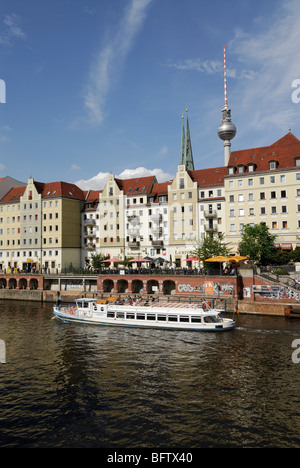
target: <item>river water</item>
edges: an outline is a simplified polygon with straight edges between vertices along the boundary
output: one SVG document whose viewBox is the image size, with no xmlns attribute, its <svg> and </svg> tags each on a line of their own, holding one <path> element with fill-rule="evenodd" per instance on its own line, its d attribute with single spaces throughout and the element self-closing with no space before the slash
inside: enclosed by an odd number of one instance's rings
<svg viewBox="0 0 300 468">
<path fill-rule="evenodd" d="M 300 319 L 239 315 L 235 331 L 204 333 L 105 327 L 63 323 L 52 319 L 52 305 L 30 302 L 0 301 L 0 338 L 6 345 L 6 362 L 0 365 L 1 402 L 0 407 L 0 447 L 23 448 L 52 448 L 56 447 L 75 448 L 139 448 L 270 447 L 300 447 L 300 364 L 294 363 L 292 343 L 300 337 Z"/>
</svg>

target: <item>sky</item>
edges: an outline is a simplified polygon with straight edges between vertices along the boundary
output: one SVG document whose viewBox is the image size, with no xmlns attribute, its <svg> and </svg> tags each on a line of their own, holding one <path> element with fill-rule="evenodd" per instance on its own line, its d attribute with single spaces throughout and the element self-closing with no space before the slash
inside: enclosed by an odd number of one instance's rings
<svg viewBox="0 0 300 468">
<path fill-rule="evenodd" d="M 182 117 L 188 115 L 195 169 L 224 166 L 223 142 L 218 138 L 217 129 L 221 122 L 221 111 L 224 105 L 223 46 L 226 50 L 228 103 L 237 132 L 230 149 L 235 150 L 270 145 L 290 131 L 300 139 L 300 4 L 299 0 L 210 0 L 86 0 L 0 0 L 0 147 L 0 177 L 9 176 L 24 182 L 31 177 L 40 182 L 64 181 L 75 183 L 83 189 L 102 189 L 110 172 L 120 178 L 156 175 L 159 183 L 174 178 L 180 161 Z"/>
</svg>

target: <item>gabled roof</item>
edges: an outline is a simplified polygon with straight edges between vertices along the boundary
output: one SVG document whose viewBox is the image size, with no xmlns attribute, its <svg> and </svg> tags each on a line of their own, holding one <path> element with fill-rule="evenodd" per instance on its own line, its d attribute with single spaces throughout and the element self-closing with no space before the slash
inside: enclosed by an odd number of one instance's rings
<svg viewBox="0 0 300 468">
<path fill-rule="evenodd" d="M 224 166 L 221 167 L 204 169 L 189 171 L 188 172 L 193 182 L 196 182 L 199 188 L 203 187 L 214 186 L 220 186 L 224 185 L 224 176 L 228 174 L 228 169 Z"/>
<path fill-rule="evenodd" d="M 56 182 L 46 183 L 33 182 L 37 190 L 42 196 L 42 198 L 54 198 L 58 197 L 69 198 L 84 200 L 85 198 L 84 192 L 78 187 L 74 184 L 60 181 Z"/>
<path fill-rule="evenodd" d="M 85 198 L 85 202 L 90 203 L 96 201 L 100 202 L 99 201 L 99 195 L 104 191 L 102 190 L 90 190 L 86 191 L 83 191 L 84 196 Z"/>
<path fill-rule="evenodd" d="M 148 194 L 151 189 L 153 184 L 157 182 L 156 177 L 154 176 L 150 176 L 146 177 L 142 177 L 129 179 L 115 179 L 118 186 L 123 191 L 125 195 L 135 195 Z"/>
<path fill-rule="evenodd" d="M 20 197 L 23 196 L 24 192 L 25 192 L 26 186 L 22 186 L 20 187 L 15 187 L 10 190 L 1 200 L 0 203 L 17 202 L 21 201 L 20 200 Z"/>
<path fill-rule="evenodd" d="M 229 160 L 228 166 L 237 166 L 242 165 L 246 166 L 252 163 L 256 164 L 256 171 L 265 171 L 269 170 L 269 161 L 277 161 L 277 169 L 279 169 L 295 167 L 295 157 L 300 157 L 300 140 L 290 132 L 271 145 L 267 146 L 236 151 L 232 151 Z"/>
<path fill-rule="evenodd" d="M 150 197 L 154 198 L 154 202 L 158 202 L 159 201 L 159 197 L 165 195 L 167 196 L 168 194 L 168 186 L 171 185 L 172 181 L 168 181 L 168 182 L 159 183 L 155 183 L 153 184 L 151 192 L 147 195 Z"/>
</svg>

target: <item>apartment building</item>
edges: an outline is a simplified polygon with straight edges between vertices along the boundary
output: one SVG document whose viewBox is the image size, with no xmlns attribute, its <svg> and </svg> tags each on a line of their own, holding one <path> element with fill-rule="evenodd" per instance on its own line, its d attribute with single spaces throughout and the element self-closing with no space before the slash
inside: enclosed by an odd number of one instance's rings
<svg viewBox="0 0 300 468">
<path fill-rule="evenodd" d="M 92 265 L 92 255 L 99 254 L 100 252 L 100 228 L 99 197 L 103 190 L 90 190 L 84 192 L 85 199 L 81 219 L 81 238 L 82 242 L 81 257 L 81 264 L 83 268 L 90 268 Z"/>
<path fill-rule="evenodd" d="M 76 268 L 80 268 L 81 258 L 81 213 L 84 201 L 84 194 L 76 185 L 63 182 L 43 183 L 35 182 L 31 177 L 25 186 L 12 188 L 0 201 L 0 270 L 18 269 L 23 271 L 40 270 L 55 272 L 68 268 L 71 264 Z"/>
<path fill-rule="evenodd" d="M 224 185 L 226 201 L 226 238 L 235 251 L 241 239 L 241 232 L 245 224 L 252 224 L 265 223 L 272 234 L 276 235 L 276 244 L 278 248 L 290 250 L 300 244 L 300 141 L 290 132 L 270 146 L 231 152 L 227 169 L 228 173 L 224 178 Z"/>
</svg>

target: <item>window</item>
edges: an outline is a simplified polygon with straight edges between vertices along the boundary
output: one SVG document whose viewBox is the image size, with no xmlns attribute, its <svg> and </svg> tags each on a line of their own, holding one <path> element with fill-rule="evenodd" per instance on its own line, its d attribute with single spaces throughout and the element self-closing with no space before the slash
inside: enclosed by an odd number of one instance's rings
<svg viewBox="0 0 300 468">
<path fill-rule="evenodd" d="M 238 197 L 238 202 L 243 202 L 244 200 L 244 195 L 243 194 L 239 194 Z"/>
<path fill-rule="evenodd" d="M 276 169 L 276 162 L 275 161 L 271 161 L 269 164 L 269 169 L 272 170 Z"/>
<path fill-rule="evenodd" d="M 275 183 L 275 176 L 270 176 L 270 183 L 273 184 Z"/>
<path fill-rule="evenodd" d="M 271 191 L 270 198 L 272 199 L 276 199 L 276 191 Z"/>
<path fill-rule="evenodd" d="M 235 229 L 235 224 L 230 224 L 230 232 L 235 232 L 236 228 Z"/>
<path fill-rule="evenodd" d="M 274 221 L 272 223 L 272 229 L 277 229 L 277 223 L 278 222 Z"/>
<path fill-rule="evenodd" d="M 252 179 L 248 179 L 248 186 L 253 186 L 253 179 L 251 178 Z"/>
<path fill-rule="evenodd" d="M 266 208 L 265 207 L 261 207 L 260 209 L 260 213 L 261 215 L 265 215 L 266 213 Z"/>
<path fill-rule="evenodd" d="M 277 207 L 276 206 L 272 206 L 271 209 L 271 214 L 276 214 L 277 212 Z"/>
<path fill-rule="evenodd" d="M 281 208 L 281 213 L 286 214 L 287 212 L 287 206 L 284 206 L 284 204 Z"/>
<path fill-rule="evenodd" d="M 260 200 L 265 200 L 265 192 L 260 192 Z"/>
<path fill-rule="evenodd" d="M 286 190 L 281 190 L 281 198 L 286 198 Z"/>
<path fill-rule="evenodd" d="M 244 216 L 244 209 L 242 208 L 243 209 L 239 209 L 239 216 L 242 217 Z"/>
<path fill-rule="evenodd" d="M 288 227 L 287 221 L 282 221 L 282 227 L 283 229 L 287 229 Z"/>
<path fill-rule="evenodd" d="M 260 177 L 259 179 L 259 183 L 260 185 L 264 185 L 265 182 L 264 177 Z"/>
<path fill-rule="evenodd" d="M 281 183 L 285 183 L 286 181 L 286 176 L 284 175 L 280 175 L 280 181 Z"/>
<path fill-rule="evenodd" d="M 253 193 L 249 193 L 248 196 L 248 201 L 254 201 L 254 194 Z"/>
</svg>

